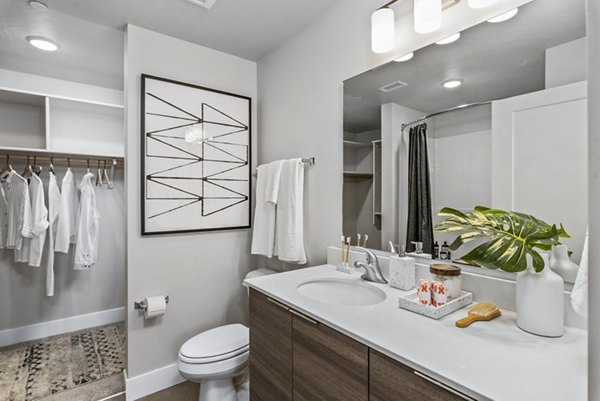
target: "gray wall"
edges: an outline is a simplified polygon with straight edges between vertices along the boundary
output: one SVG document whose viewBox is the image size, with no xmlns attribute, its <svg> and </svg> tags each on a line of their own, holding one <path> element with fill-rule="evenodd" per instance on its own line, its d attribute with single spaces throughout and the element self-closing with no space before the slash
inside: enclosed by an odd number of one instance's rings
<svg viewBox="0 0 600 401">
<path fill-rule="evenodd" d="M 600 2 L 593 0 L 588 0 L 588 66 L 589 148 L 588 158 L 589 162 L 589 211 L 590 227 L 589 248 L 590 254 L 589 285 L 591 289 L 589 302 L 590 308 L 589 333 L 590 344 L 589 355 L 589 384 L 590 390 L 589 401 L 600 401 L 600 381 L 592 379 L 600 377 L 600 292 L 593 290 L 600 287 L 600 274 L 597 267 L 600 259 L 600 210 L 597 206 L 600 202 L 600 115 L 598 111 L 600 107 L 600 60 Z"/>
<path fill-rule="evenodd" d="M 250 230 L 225 231 L 206 233 L 149 237 L 142 238 L 140 232 L 140 117 L 140 74 L 145 73 L 253 97 L 253 143 L 256 144 L 256 112 L 257 86 L 256 63 L 130 25 L 127 30 L 125 75 L 127 135 L 126 152 L 128 164 L 126 173 L 128 253 L 127 257 L 128 371 L 129 378 L 176 362 L 179 348 L 186 340 L 202 331 L 223 324 L 245 320 L 247 297 L 241 283 L 246 272 L 251 269 L 249 252 Z M 139 313 L 133 310 L 133 302 L 157 294 L 170 295 L 170 302 L 165 316 L 146 322 Z"/>
<path fill-rule="evenodd" d="M 506 0 L 486 9 L 472 10 L 463 1 L 445 12 L 444 25 L 440 31 L 430 35 L 418 35 L 413 31 L 412 13 L 396 14 L 397 47 L 393 54 L 377 55 L 370 51 L 370 14 L 387 1 L 344 0 L 338 2 L 310 27 L 277 50 L 270 53 L 259 60 L 259 91 L 261 98 L 259 117 L 261 135 L 259 145 L 259 162 L 263 163 L 282 158 L 316 156 L 316 166 L 309 168 L 306 174 L 305 234 L 308 262 L 313 265 L 326 262 L 326 245 L 338 243 L 342 227 L 342 191 L 343 81 L 401 55 L 424 46 L 529 1 L 525 0 Z M 269 264 L 260 258 L 259 263 Z"/>
<path fill-rule="evenodd" d="M 14 263 L 13 251 L 4 250 L 0 258 L 0 330 L 13 328 L 95 312 L 123 307 L 125 303 L 125 217 L 123 189 L 123 170 L 121 166 L 115 173 L 115 187 L 112 191 L 104 187 L 96 190 L 98 208 L 101 216 L 99 257 L 97 266 L 88 271 L 73 271 L 73 247 L 69 254 L 55 253 L 55 296 L 46 297 L 46 275 L 45 266 L 47 253 L 46 249 L 41 268 L 32 268 L 24 264 Z M 85 169 L 74 169 L 77 186 L 85 171 Z M 56 170 L 60 186 L 65 167 L 57 165 Z M 20 173 L 25 165 L 16 163 L 12 166 Z M 47 169 L 42 174 L 44 184 L 47 190 Z"/>
</svg>

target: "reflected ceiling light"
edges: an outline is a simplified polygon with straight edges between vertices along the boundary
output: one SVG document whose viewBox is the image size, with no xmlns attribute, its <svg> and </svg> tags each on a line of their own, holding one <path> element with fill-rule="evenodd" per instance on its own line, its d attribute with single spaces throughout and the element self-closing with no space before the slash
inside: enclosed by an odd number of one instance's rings
<svg viewBox="0 0 600 401">
<path fill-rule="evenodd" d="M 462 79 L 449 79 L 443 82 L 442 81 L 442 86 L 447 89 L 457 88 L 458 87 L 462 85 L 463 81 Z"/>
<path fill-rule="evenodd" d="M 60 44 L 50 39 L 39 36 L 27 36 L 26 39 L 31 45 L 39 49 L 46 51 L 55 51 L 60 48 Z"/>
<path fill-rule="evenodd" d="M 514 9 L 502 14 L 488 20 L 488 22 L 493 23 L 498 23 L 506 21 L 512 18 L 517 14 L 519 10 L 518 8 L 514 8 Z"/>
<path fill-rule="evenodd" d="M 48 7 L 44 2 L 37 0 L 29 0 L 28 3 L 31 8 L 41 11 L 44 11 L 48 9 Z"/>
<path fill-rule="evenodd" d="M 389 8 L 381 8 L 374 12 L 371 17 L 371 27 L 372 51 L 375 53 L 385 53 L 391 51 L 395 46 L 395 15 L 393 10 Z"/>
<path fill-rule="evenodd" d="M 436 44 L 440 45 L 444 45 L 452 43 L 456 41 L 460 38 L 461 35 L 460 32 L 458 32 L 445 38 L 439 41 L 435 42 Z"/>
<path fill-rule="evenodd" d="M 414 54 L 415 53 L 411 52 L 409 53 L 404 55 L 393 60 L 396 62 L 404 62 L 409 60 L 413 58 Z"/>
<path fill-rule="evenodd" d="M 417 33 L 424 34 L 433 32 L 440 28 L 442 19 L 442 0 L 414 0 L 414 28 Z"/>
<path fill-rule="evenodd" d="M 492 5 L 496 3 L 498 0 L 469 0 L 468 3 L 469 7 L 476 9 L 480 8 L 484 8 Z"/>
</svg>

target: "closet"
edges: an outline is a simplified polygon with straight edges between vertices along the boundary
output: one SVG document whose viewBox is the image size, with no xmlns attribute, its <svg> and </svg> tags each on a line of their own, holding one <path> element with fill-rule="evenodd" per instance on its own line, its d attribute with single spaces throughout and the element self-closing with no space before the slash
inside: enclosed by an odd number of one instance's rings
<svg viewBox="0 0 600 401">
<path fill-rule="evenodd" d="M 125 211 L 123 185 L 124 151 L 124 120 L 122 91 L 70 82 L 4 70 L 0 70 L 0 163 L 3 167 L 8 161 L 17 174 L 21 174 L 28 163 L 42 168 L 39 175 L 44 187 L 46 208 L 48 204 L 49 167 L 52 162 L 59 187 L 70 164 L 73 173 L 76 189 L 88 170 L 95 175 L 92 181 L 100 218 L 98 262 L 88 271 L 74 270 L 74 245 L 70 246 L 69 254 L 54 253 L 55 292 L 53 296 L 46 296 L 46 263 L 50 251 L 47 237 L 40 267 L 31 267 L 26 263 L 16 263 L 13 250 L 0 250 L 0 347 L 117 322 L 124 320 L 125 292 Z M 104 185 L 96 187 L 96 176 L 100 169 Z M 105 181 L 107 176 L 112 178 L 110 188 Z"/>
</svg>

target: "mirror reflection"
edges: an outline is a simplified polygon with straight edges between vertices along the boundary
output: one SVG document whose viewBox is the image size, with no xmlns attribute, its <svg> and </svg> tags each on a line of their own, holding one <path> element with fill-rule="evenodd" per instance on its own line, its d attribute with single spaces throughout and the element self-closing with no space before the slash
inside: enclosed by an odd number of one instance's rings
<svg viewBox="0 0 600 401">
<path fill-rule="evenodd" d="M 367 247 L 386 251 L 404 246 L 408 252 L 415 252 L 415 243 L 422 244 L 424 254 L 441 259 L 456 235 L 435 233 L 434 226 L 442 220 L 437 214 L 444 206 L 468 212 L 478 205 L 530 214 L 551 224 L 562 224 L 571 237 L 565 240 L 574 262 L 579 264 L 587 227 L 587 151 L 585 1 L 547 0 L 556 3 L 547 8 L 547 2 L 532 2 L 522 6 L 512 18 L 499 22 L 484 22 L 452 38 L 416 51 L 410 60 L 393 62 L 344 81 L 344 156 L 343 233 L 352 237 L 354 245 L 358 234 L 368 235 Z M 449 259 L 457 261 L 478 243 L 450 252 Z"/>
</svg>

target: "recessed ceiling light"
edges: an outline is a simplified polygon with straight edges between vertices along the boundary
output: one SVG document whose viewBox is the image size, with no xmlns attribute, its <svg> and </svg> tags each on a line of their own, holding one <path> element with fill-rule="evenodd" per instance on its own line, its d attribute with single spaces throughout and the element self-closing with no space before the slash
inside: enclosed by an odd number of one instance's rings
<svg viewBox="0 0 600 401">
<path fill-rule="evenodd" d="M 37 0 L 29 0 L 28 3 L 31 8 L 41 11 L 44 11 L 48 9 L 48 7 L 44 2 Z"/>
<path fill-rule="evenodd" d="M 469 7 L 473 8 L 475 9 L 488 7 L 496 3 L 499 0 L 469 0 L 468 3 Z"/>
<path fill-rule="evenodd" d="M 462 85 L 463 81 L 462 79 L 448 79 L 442 83 L 442 86 L 445 88 L 450 89 L 458 87 Z"/>
<path fill-rule="evenodd" d="M 514 9 L 502 14 L 488 20 L 488 22 L 493 23 L 498 23 L 506 21 L 512 18 L 517 14 L 519 10 L 518 8 L 514 8 Z"/>
<path fill-rule="evenodd" d="M 202 7 L 206 9 L 210 9 L 214 4 L 217 1 L 215 0 L 186 0 L 191 3 Z"/>
<path fill-rule="evenodd" d="M 411 52 L 409 53 L 404 55 L 393 60 L 396 62 L 404 62 L 409 60 L 413 58 L 414 54 L 415 53 Z"/>
<path fill-rule="evenodd" d="M 60 44 L 52 40 L 39 36 L 27 36 L 26 39 L 31 45 L 39 49 L 46 51 L 55 51 L 60 48 Z"/>
<path fill-rule="evenodd" d="M 456 41 L 460 38 L 461 35 L 460 32 L 455 33 L 439 41 L 435 42 L 436 44 L 440 45 L 444 45 L 452 43 Z"/>
</svg>

